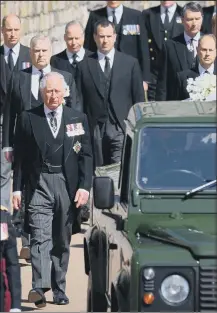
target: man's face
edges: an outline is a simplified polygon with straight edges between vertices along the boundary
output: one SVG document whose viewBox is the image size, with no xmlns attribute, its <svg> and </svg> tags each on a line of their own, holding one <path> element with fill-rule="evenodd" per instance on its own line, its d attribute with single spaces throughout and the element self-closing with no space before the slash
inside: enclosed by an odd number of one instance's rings
<svg viewBox="0 0 217 313">
<path fill-rule="evenodd" d="M 47 40 L 38 40 L 35 44 L 33 48 L 30 49 L 30 54 L 32 62 L 32 63 L 36 68 L 41 69 L 45 68 L 48 64 L 50 64 L 51 53 L 51 49 L 50 44 Z"/>
<path fill-rule="evenodd" d="M 201 12 L 193 12 L 189 10 L 186 10 L 184 17 L 182 18 L 182 22 L 184 26 L 185 32 L 186 32 L 188 36 L 193 37 L 199 32 L 200 32 L 201 27 L 202 23 L 202 16 Z"/>
<path fill-rule="evenodd" d="M 166 7 L 164 8 L 168 8 L 177 2 L 175 1 L 160 1 L 162 6 Z"/>
<path fill-rule="evenodd" d="M 98 49 L 101 53 L 106 54 L 110 52 L 113 48 L 115 43 L 116 38 L 116 34 L 115 34 L 112 26 L 110 24 L 108 27 L 104 27 L 98 26 L 97 30 L 97 34 L 94 34 L 94 39 L 96 43 Z"/>
<path fill-rule="evenodd" d="M 8 16 L 6 20 L 5 25 L 2 29 L 2 32 L 4 40 L 5 45 L 9 47 L 9 48 L 13 48 L 20 40 L 21 32 L 21 27 L 19 19 L 15 16 L 11 15 L 12 16 Z"/>
<path fill-rule="evenodd" d="M 117 8 L 119 5 L 120 7 L 120 5 L 122 1 L 107 1 L 107 6 L 108 6 L 113 9 Z"/>
<path fill-rule="evenodd" d="M 62 81 L 60 78 L 53 76 L 54 77 L 50 77 L 47 79 L 46 86 L 43 90 L 42 95 L 45 105 L 51 110 L 55 110 L 57 107 L 63 103 L 63 101 L 65 90 L 64 90 Z"/>
<path fill-rule="evenodd" d="M 71 25 L 67 30 L 67 31 L 64 35 L 64 39 L 66 43 L 68 50 L 72 53 L 76 53 L 83 47 L 84 39 L 84 35 L 80 26 L 81 25 Z"/>
<path fill-rule="evenodd" d="M 200 42 L 200 43 L 197 49 L 197 52 L 200 63 L 203 67 L 208 68 L 214 63 L 216 56 L 216 45 L 214 40 L 210 37 L 204 37 Z"/>
</svg>

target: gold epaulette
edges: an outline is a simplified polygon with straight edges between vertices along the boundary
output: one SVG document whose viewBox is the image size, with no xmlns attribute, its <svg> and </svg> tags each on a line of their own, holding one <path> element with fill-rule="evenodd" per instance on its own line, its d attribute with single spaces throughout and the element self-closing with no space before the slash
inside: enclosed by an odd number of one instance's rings
<svg viewBox="0 0 217 313">
<path fill-rule="evenodd" d="M 0 208 L 1 211 L 8 211 L 8 210 L 5 206 L 1 205 Z"/>
</svg>

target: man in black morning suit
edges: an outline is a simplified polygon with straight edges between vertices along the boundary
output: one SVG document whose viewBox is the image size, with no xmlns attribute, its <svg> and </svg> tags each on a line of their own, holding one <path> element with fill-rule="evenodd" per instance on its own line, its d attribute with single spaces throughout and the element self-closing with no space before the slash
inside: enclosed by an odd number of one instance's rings
<svg viewBox="0 0 217 313">
<path fill-rule="evenodd" d="M 84 30 L 81 24 L 77 21 L 72 21 L 66 24 L 64 38 L 67 48 L 59 53 L 55 55 L 52 56 L 51 59 L 50 63 L 54 68 L 62 70 L 71 73 L 75 80 L 76 81 L 77 64 L 80 62 L 89 55 L 92 53 L 88 50 L 83 48 L 84 38 Z"/>
<path fill-rule="evenodd" d="M 44 104 L 22 113 L 18 119 L 15 138 L 14 159 L 13 204 L 17 210 L 21 205 L 21 193 L 25 185 L 26 208 L 28 219 L 28 224 L 31 235 L 32 289 L 29 293 L 28 300 L 40 308 L 46 305 L 45 292 L 52 288 L 54 304 L 61 305 L 68 304 L 69 300 L 65 293 L 66 283 L 66 275 L 68 267 L 72 230 L 79 207 L 87 203 L 92 179 L 92 155 L 88 124 L 85 114 L 63 105 L 66 84 L 63 76 L 55 72 L 50 72 L 40 81 L 40 89 Z"/>
<path fill-rule="evenodd" d="M 212 23 L 211 23 L 213 15 L 216 14 L 216 5 L 211 5 L 213 6 L 204 7 L 203 10 L 204 18 L 203 16 L 202 31 L 204 34 L 211 34 L 212 32 Z"/>
<path fill-rule="evenodd" d="M 175 80 L 176 82 L 176 73 L 180 71 L 190 69 L 194 64 L 197 52 L 198 41 L 201 35 L 200 31 L 202 23 L 202 8 L 199 3 L 189 2 L 183 7 L 182 14 L 182 20 L 184 27 L 184 33 L 172 39 L 165 42 L 159 58 L 159 67 L 157 80 L 156 93 L 155 100 L 160 101 L 168 101 L 176 99 Z"/>
<path fill-rule="evenodd" d="M 11 184 L 10 180 L 11 174 L 11 163 L 7 162 L 4 155 L 2 148 L 2 131 L 3 113 L 5 105 L 8 88 L 9 81 L 11 77 L 13 71 L 17 71 L 29 66 L 30 66 L 30 59 L 29 48 L 20 44 L 21 26 L 19 17 L 13 14 L 11 14 L 2 18 L 2 31 L 4 43 L 0 48 L 0 138 L 1 160 L 1 187 L 0 185 L 1 191 L 1 204 L 6 207 L 11 213 L 11 201 L 10 196 Z"/>
<path fill-rule="evenodd" d="M 160 1 L 161 5 L 147 9 L 142 12 L 142 18 L 146 28 L 148 36 L 149 51 L 150 57 L 151 78 L 151 82 L 149 85 L 148 93 L 149 95 L 149 100 L 155 100 L 155 94 L 157 78 L 158 70 L 159 55 L 162 49 L 163 43 L 167 40 L 177 36 L 181 34 L 184 30 L 183 25 L 181 19 L 181 12 L 182 8 L 178 5 L 176 1 Z"/>
<path fill-rule="evenodd" d="M 50 66 L 51 48 L 50 38 L 38 35 L 38 36 L 33 37 L 30 43 L 30 53 L 32 66 L 24 70 L 18 72 L 14 72 L 11 78 L 9 85 L 7 99 L 7 104 L 4 109 L 3 128 L 3 144 L 5 156 L 10 163 L 12 159 L 14 140 L 14 130 L 17 117 L 22 111 L 39 106 L 42 102 L 39 90 L 39 82 L 42 76 L 52 70 L 60 73 L 64 76 L 69 88 L 70 96 L 65 96 L 66 105 L 76 108 L 78 104 L 75 82 L 70 73 L 61 71 Z M 28 236 L 24 234 L 22 237 L 23 248 L 20 253 L 22 258 L 28 259 Z M 22 209 L 18 214 L 23 213 Z M 18 215 L 15 220 L 19 220 Z"/>
<path fill-rule="evenodd" d="M 191 69 L 180 72 L 177 73 L 177 81 L 176 88 L 177 96 L 177 100 L 184 100 L 189 98 L 189 94 L 187 90 L 187 80 L 188 78 L 192 78 L 194 79 L 199 76 L 206 74 L 204 73 L 212 74 L 216 75 L 216 39 L 214 35 L 205 35 L 200 38 L 198 45 L 197 52 L 197 56 L 198 62 L 196 62 L 195 66 Z"/>
<path fill-rule="evenodd" d="M 93 37 L 94 25 L 97 21 L 101 19 L 106 18 L 115 24 L 117 37 L 116 40 L 115 47 L 118 51 L 123 52 L 136 58 L 139 62 L 143 75 L 143 82 L 144 90 L 148 90 L 148 84 L 151 78 L 150 75 L 150 62 L 148 46 L 147 35 L 146 30 L 142 21 L 142 16 L 140 11 L 126 7 L 121 4 L 122 1 L 107 1 L 107 6 L 94 11 L 91 11 L 89 17 L 86 27 L 85 32 L 85 36 L 84 47 L 96 53 L 97 47 Z"/>
<path fill-rule="evenodd" d="M 137 59 L 113 49 L 116 37 L 114 24 L 106 19 L 96 22 L 94 30 L 94 37 L 98 48 L 97 52 L 91 55 L 78 65 L 78 77 L 77 84 L 79 92 L 82 96 L 83 110 L 87 115 L 90 127 L 90 130 L 93 141 L 93 150 L 95 154 L 94 162 L 96 166 L 106 165 L 119 162 L 121 159 L 121 154 L 124 137 L 124 121 L 127 117 L 129 110 L 133 104 L 144 101 L 144 92 L 141 71 Z"/>
</svg>

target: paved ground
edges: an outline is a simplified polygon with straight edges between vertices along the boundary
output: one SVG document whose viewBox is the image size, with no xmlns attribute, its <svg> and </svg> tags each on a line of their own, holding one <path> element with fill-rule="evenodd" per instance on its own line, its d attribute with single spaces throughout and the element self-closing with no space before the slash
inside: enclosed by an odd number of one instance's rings
<svg viewBox="0 0 217 313">
<path fill-rule="evenodd" d="M 70 301 L 69 305 L 59 306 L 52 304 L 52 293 L 50 292 L 46 293 L 46 297 L 48 302 L 46 307 L 42 309 L 37 309 L 34 304 L 28 302 L 28 293 L 31 288 L 31 265 L 27 264 L 24 260 L 20 260 L 21 265 L 22 287 L 22 311 L 29 311 L 52 312 L 86 312 L 86 305 L 87 283 L 88 278 L 84 272 L 83 249 L 83 234 L 77 234 L 72 237 L 71 246 L 69 267 L 67 275 L 67 284 L 66 293 Z M 18 240 L 18 254 L 21 246 L 20 240 Z M 83 231 L 88 228 L 88 225 L 83 225 Z"/>
</svg>

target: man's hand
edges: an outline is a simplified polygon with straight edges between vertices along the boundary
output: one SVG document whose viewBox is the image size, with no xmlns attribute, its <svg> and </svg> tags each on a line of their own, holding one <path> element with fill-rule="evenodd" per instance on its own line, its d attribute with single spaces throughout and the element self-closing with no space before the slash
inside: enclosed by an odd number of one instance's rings
<svg viewBox="0 0 217 313">
<path fill-rule="evenodd" d="M 148 84 L 144 81 L 143 80 L 143 85 L 144 91 L 148 91 Z"/>
<path fill-rule="evenodd" d="M 13 151 L 5 151 L 4 154 L 5 158 L 8 162 L 12 163 L 13 159 Z"/>
<path fill-rule="evenodd" d="M 89 194 L 89 192 L 83 189 L 78 189 L 75 196 L 74 202 L 76 202 L 76 208 L 77 208 L 84 205 L 88 202 Z"/>
<path fill-rule="evenodd" d="M 15 210 L 19 210 L 21 207 L 21 195 L 13 195 L 12 204 L 13 202 L 13 207 Z"/>
</svg>

